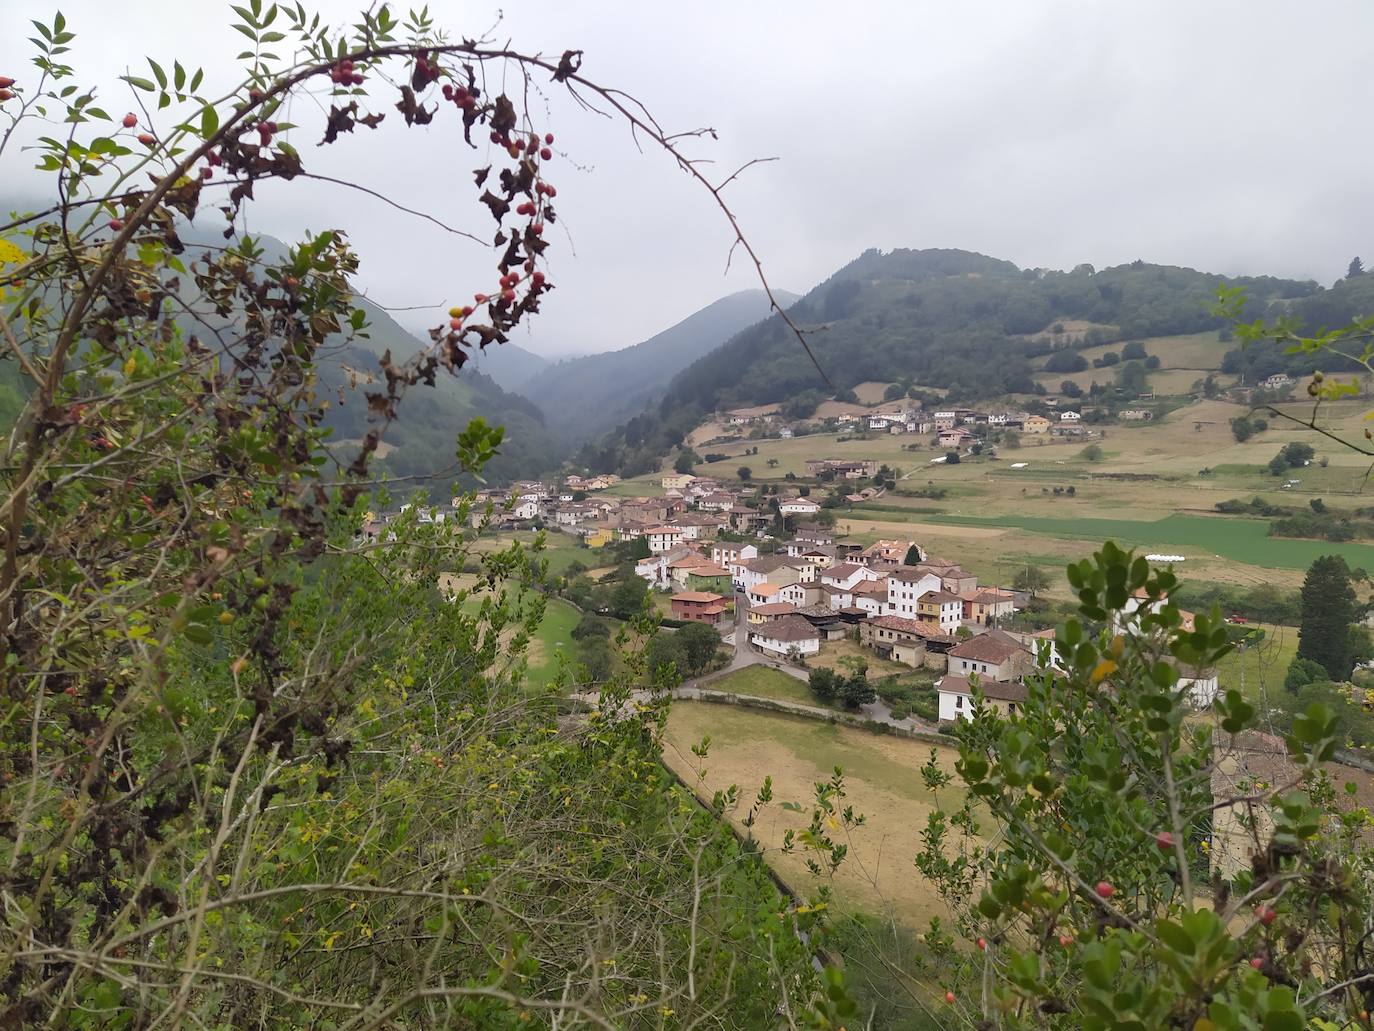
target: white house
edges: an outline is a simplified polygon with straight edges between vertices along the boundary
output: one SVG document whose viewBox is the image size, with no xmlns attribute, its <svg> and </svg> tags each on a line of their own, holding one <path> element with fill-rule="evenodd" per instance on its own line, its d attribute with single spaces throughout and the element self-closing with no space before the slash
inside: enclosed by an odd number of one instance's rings
<svg viewBox="0 0 1374 1031">
<path fill-rule="evenodd" d="M 780 513 L 784 515 L 815 515 L 821 511 L 821 506 L 817 503 L 808 498 L 799 497 L 782 502 L 779 507 Z"/>
<path fill-rule="evenodd" d="M 990 630 L 960 643 L 948 652 L 948 672 L 957 676 L 967 677 L 976 675 L 984 685 L 991 681 L 1007 682 L 1018 679 L 1031 671 L 1034 663 L 1029 650 L 1013 636 L 997 630 Z"/>
<path fill-rule="evenodd" d="M 811 583 L 816 581 L 817 567 L 799 559 L 790 559 L 785 556 L 765 556 L 758 558 L 735 561 L 729 566 L 736 586 L 747 590 L 752 587 L 769 581 L 781 583 Z"/>
<path fill-rule="evenodd" d="M 851 590 L 851 606 L 867 612 L 867 618 L 872 618 L 886 614 L 889 589 L 886 578 L 881 577 L 877 580 L 860 582 Z"/>
<path fill-rule="evenodd" d="M 1081 419 L 1081 415 L 1078 411 L 1066 410 L 1060 413 L 1059 417 L 1061 422 L 1066 423 L 1078 423 Z"/>
<path fill-rule="evenodd" d="M 681 545 L 686 537 L 686 533 L 681 527 L 659 526 L 647 529 L 644 534 L 647 540 L 651 554 L 660 554 Z"/>
<path fill-rule="evenodd" d="M 733 542 L 718 542 L 712 546 L 711 556 L 713 563 L 727 569 L 736 561 L 747 561 L 759 556 L 756 545 Z"/>
<path fill-rule="evenodd" d="M 821 570 L 821 584 L 849 591 L 861 582 L 880 580 L 880 574 L 870 567 L 853 563 L 843 563 Z"/>
<path fill-rule="evenodd" d="M 778 596 L 780 600 L 794 605 L 799 608 L 814 604 L 820 599 L 820 587 L 814 584 L 791 583 L 782 586 Z"/>
<path fill-rule="evenodd" d="M 763 651 L 776 655 L 785 656 L 794 651 L 801 656 L 815 655 L 820 649 L 819 631 L 807 620 L 800 615 L 787 615 L 760 625 L 749 633 L 750 642 Z"/>
<path fill-rule="evenodd" d="M 653 587 L 667 587 L 669 583 L 668 562 L 666 555 L 660 554 L 637 562 L 635 568 L 636 575 L 642 577 Z"/>
<path fill-rule="evenodd" d="M 1219 683 L 1216 669 L 1201 669 L 1182 665 L 1175 690 L 1186 694 L 1194 707 L 1200 709 L 1208 708 L 1214 703 L 1219 691 Z M 1162 605 L 1162 601 L 1151 603 L 1143 590 L 1128 598 L 1122 615 L 1130 615 L 1142 609 L 1156 610 Z M 1195 613 L 1179 608 L 1181 632 L 1192 632 L 1195 627 Z M 1119 619 L 1116 623 L 1116 630 L 1122 629 Z"/>
<path fill-rule="evenodd" d="M 511 511 L 511 515 L 518 520 L 533 520 L 541 514 L 539 500 L 528 495 L 517 500 Z"/>
<path fill-rule="evenodd" d="M 1294 379 L 1285 373 L 1280 372 L 1273 374 L 1261 381 L 1261 387 L 1272 390 L 1289 388 L 1295 383 Z"/>
<path fill-rule="evenodd" d="M 940 577 L 931 572 L 920 570 L 914 567 L 902 566 L 889 572 L 887 578 L 888 589 L 884 614 L 898 615 L 916 619 L 919 612 L 918 602 L 924 594 L 941 591 L 942 582 Z"/>
<path fill-rule="evenodd" d="M 938 717 L 941 722 L 952 722 L 959 719 L 972 719 L 974 706 L 973 686 L 968 677 L 952 674 L 947 674 L 936 683 L 938 702 Z M 1024 702 L 1027 692 L 1025 685 L 1019 682 L 1004 682 L 979 678 L 978 686 L 984 697 L 986 705 L 1008 715 L 1014 715 Z"/>
</svg>

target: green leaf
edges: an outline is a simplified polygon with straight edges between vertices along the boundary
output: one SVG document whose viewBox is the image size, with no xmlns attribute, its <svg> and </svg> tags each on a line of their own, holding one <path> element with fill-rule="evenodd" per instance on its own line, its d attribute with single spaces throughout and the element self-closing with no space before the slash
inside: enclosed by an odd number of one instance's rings
<svg viewBox="0 0 1374 1031">
<path fill-rule="evenodd" d="M 202 110 L 200 124 L 200 133 L 203 139 L 210 139 L 218 129 L 220 123 L 217 111 L 212 104 L 206 104 Z"/>
<path fill-rule="evenodd" d="M 165 90 L 168 84 L 168 80 L 163 68 L 149 57 L 148 62 L 152 70 L 159 87 Z"/>
<path fill-rule="evenodd" d="M 136 88 L 143 91 L 152 92 L 157 89 L 156 85 L 152 82 L 146 79 L 139 77 L 130 75 L 120 76 L 125 81 Z"/>
</svg>

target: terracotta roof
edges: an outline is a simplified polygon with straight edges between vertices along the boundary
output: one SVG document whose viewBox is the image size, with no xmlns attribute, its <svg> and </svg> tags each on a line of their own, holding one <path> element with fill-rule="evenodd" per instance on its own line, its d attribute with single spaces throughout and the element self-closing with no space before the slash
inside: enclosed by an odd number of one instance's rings
<svg viewBox="0 0 1374 1031">
<path fill-rule="evenodd" d="M 926 639 L 949 640 L 950 636 L 942 632 L 937 625 L 927 621 L 917 620 L 894 615 L 883 615 L 870 621 L 870 625 L 899 632 L 909 633 Z"/>
<path fill-rule="evenodd" d="M 1026 698 L 1027 690 L 1023 683 L 998 681 L 986 678 L 979 678 L 978 687 L 987 698 L 1001 701 L 1022 702 Z M 969 678 L 953 675 L 946 675 L 935 684 L 938 692 L 970 696 L 974 693 Z"/>
<path fill-rule="evenodd" d="M 703 566 L 713 564 L 710 559 L 702 555 L 694 553 L 674 559 L 668 563 L 670 568 L 677 568 Z"/>
<path fill-rule="evenodd" d="M 691 591 L 687 591 L 672 595 L 671 601 L 677 601 L 707 603 L 712 603 L 724 600 L 723 596 L 712 592 Z"/>
<path fill-rule="evenodd" d="M 769 597 L 776 594 L 781 590 L 780 586 L 766 582 L 750 587 L 748 593 L 752 595 L 756 594 L 763 597 Z"/>
<path fill-rule="evenodd" d="M 756 635 L 779 641 L 797 641 L 817 639 L 818 633 L 814 626 L 800 615 L 790 614 L 768 624 L 765 629 L 755 631 Z"/>
<path fill-rule="evenodd" d="M 673 534 L 680 535 L 684 532 L 681 528 L 666 526 L 649 527 L 643 531 L 646 533 L 662 535 L 665 534 Z"/>
<path fill-rule="evenodd" d="M 1021 643 L 1005 633 L 994 629 L 985 633 L 977 635 L 951 649 L 949 653 L 951 657 L 999 664 L 1020 653 L 1026 653 L 1027 649 Z"/>
<path fill-rule="evenodd" d="M 886 597 L 888 593 L 888 586 L 885 579 L 861 581 L 852 588 L 852 593 L 856 595 L 880 595 Z"/>
</svg>

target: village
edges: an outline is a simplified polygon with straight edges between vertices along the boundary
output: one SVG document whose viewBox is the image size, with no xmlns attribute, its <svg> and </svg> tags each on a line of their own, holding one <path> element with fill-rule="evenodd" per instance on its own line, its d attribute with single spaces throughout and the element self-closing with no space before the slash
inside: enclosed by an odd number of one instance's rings
<svg viewBox="0 0 1374 1031">
<path fill-rule="evenodd" d="M 1026 679 L 1040 670 L 1058 668 L 1053 629 L 1036 628 L 1014 619 L 1029 604 L 1028 592 L 982 583 L 956 560 L 933 555 L 914 539 L 880 539 L 865 546 L 839 537 L 824 505 L 810 497 L 807 483 L 783 488 L 670 472 L 659 477 L 661 495 L 625 496 L 608 492 L 621 483 L 614 475 L 564 477 L 560 484 L 522 480 L 508 490 L 479 490 L 475 504 L 456 499 L 451 509 L 421 507 L 415 514 L 420 523 L 493 524 L 507 530 L 548 530 L 573 538 L 590 553 L 631 544 L 635 573 L 663 603 L 658 610 L 675 624 L 700 623 L 716 628 L 726 646 L 744 649 L 766 661 L 802 670 L 832 642 L 850 642 L 882 663 L 933 674 L 939 724 L 973 718 L 975 693 L 988 705 L 1011 714 L 1026 697 Z M 883 472 L 875 461 L 816 458 L 805 463 L 808 474 L 819 481 L 881 479 Z M 1178 686 L 1199 710 L 1212 705 L 1218 690 L 1216 671 L 1186 670 Z M 370 513 L 361 535 L 372 541 L 385 538 L 388 517 Z M 832 497 L 867 498 L 868 494 L 843 495 L 843 486 Z"/>
</svg>

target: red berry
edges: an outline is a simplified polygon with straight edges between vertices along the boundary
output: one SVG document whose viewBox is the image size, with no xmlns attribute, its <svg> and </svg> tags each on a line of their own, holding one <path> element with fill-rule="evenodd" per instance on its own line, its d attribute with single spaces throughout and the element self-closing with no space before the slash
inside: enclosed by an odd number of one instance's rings
<svg viewBox="0 0 1374 1031">
<path fill-rule="evenodd" d="M 502 292 L 501 296 L 502 300 L 508 303 L 514 302 L 516 298 L 516 294 L 512 289 L 507 289 Z"/>
<path fill-rule="evenodd" d="M 1249 962 L 1252 968 L 1259 970 L 1263 967 L 1264 963 L 1263 959 L 1259 957 L 1252 957 Z"/>
<path fill-rule="evenodd" d="M 540 146 L 538 136 L 531 136 L 526 146 L 526 150 L 530 153 L 536 152 Z"/>
<path fill-rule="evenodd" d="M 547 196 L 551 198 L 555 196 L 557 192 L 555 187 L 551 184 L 546 186 L 546 191 Z"/>
<path fill-rule="evenodd" d="M 541 287 L 545 281 L 545 274 L 541 271 L 535 271 L 532 275 L 532 282 L 537 287 Z"/>
<path fill-rule="evenodd" d="M 133 113 L 127 113 L 123 118 L 122 123 L 125 128 L 134 128 L 138 123 L 138 117 Z"/>
<path fill-rule="evenodd" d="M 201 169 L 200 174 L 202 178 L 208 180 L 213 176 L 213 170 L 207 166 Z"/>
<path fill-rule="evenodd" d="M 64 693 L 70 696 L 75 697 L 77 694 L 77 690 L 74 686 L 70 686 L 64 689 Z"/>
<path fill-rule="evenodd" d="M 108 225 L 111 230 L 118 232 L 125 226 L 122 220 L 117 218 L 113 218 L 109 220 Z"/>
<path fill-rule="evenodd" d="M 1066 948 L 1072 944 L 1074 939 L 1070 936 L 1066 935 L 1060 935 L 1058 941 L 1060 946 Z"/>
<path fill-rule="evenodd" d="M 521 278 L 519 273 L 512 271 L 505 277 L 509 282 L 511 286 L 513 286 L 519 283 Z"/>
<path fill-rule="evenodd" d="M 16 80 L 11 77 L 5 76 L 0 76 L 0 88 L 8 88 L 14 85 Z"/>
<path fill-rule="evenodd" d="M 544 227 L 542 223 L 534 223 L 531 227 L 531 229 L 535 235 L 542 235 Z"/>
<path fill-rule="evenodd" d="M 544 144 L 551 145 L 554 141 L 554 135 L 551 133 L 547 133 L 544 137 Z"/>
<path fill-rule="evenodd" d="M 474 298 L 476 303 L 479 304 L 485 303 L 487 300 L 487 296 L 482 293 L 475 293 Z"/>
<path fill-rule="evenodd" d="M 16 95 L 10 90 L 6 88 L 0 88 L 0 102 L 7 101 Z"/>
<path fill-rule="evenodd" d="M 452 100 L 454 96 L 453 88 L 451 84 L 445 84 L 442 88 L 442 94 L 446 100 Z"/>
<path fill-rule="evenodd" d="M 511 142 L 508 147 L 508 152 L 511 158 L 519 158 L 521 153 L 521 149 L 518 143 Z"/>
<path fill-rule="evenodd" d="M 206 156 L 207 163 L 213 167 L 219 167 L 222 163 L 222 159 L 218 151 L 210 151 Z"/>
<path fill-rule="evenodd" d="M 955 1001 L 955 994 L 951 991 L 947 991 L 945 994 L 945 1001 L 949 1004 L 953 1004 Z"/>
<path fill-rule="evenodd" d="M 977 947 L 981 950 L 986 950 L 987 944 L 984 938 L 980 937 L 976 941 Z"/>
<path fill-rule="evenodd" d="M 1103 880 L 1097 883 L 1094 890 L 1099 897 L 1105 900 L 1113 897 L 1115 893 L 1115 887 L 1107 881 Z"/>
<path fill-rule="evenodd" d="M 450 328 L 455 331 L 462 329 L 462 320 L 459 318 L 454 318 L 450 320 Z"/>
<path fill-rule="evenodd" d="M 552 151 L 546 147 L 540 150 L 540 156 L 542 160 L 546 161 L 550 160 L 552 156 Z"/>
<path fill-rule="evenodd" d="M 147 146 L 151 146 L 155 144 L 156 140 L 154 136 L 144 132 L 137 137 L 139 143 Z"/>
<path fill-rule="evenodd" d="M 249 90 L 249 98 L 251 102 L 255 103 L 259 102 L 263 99 L 264 95 L 263 91 L 255 87 Z"/>
<path fill-rule="evenodd" d="M 1255 915 L 1259 922 L 1265 926 L 1271 926 L 1277 917 L 1277 912 L 1272 908 L 1265 905 L 1261 905 L 1255 909 Z"/>
<path fill-rule="evenodd" d="M 502 138 L 500 133 L 494 130 L 490 134 L 490 141 L 493 143 L 500 143 Z"/>
<path fill-rule="evenodd" d="M 1173 849 L 1175 842 L 1172 832 L 1166 831 L 1160 831 L 1155 838 L 1155 842 L 1158 848 L 1162 851 L 1169 851 Z"/>
<path fill-rule="evenodd" d="M 364 76 L 360 73 L 353 73 L 350 77 L 351 85 L 361 85 L 364 81 Z"/>
<path fill-rule="evenodd" d="M 466 317 L 472 314 L 474 309 L 470 306 L 464 306 L 461 310 L 461 317 Z"/>
</svg>

